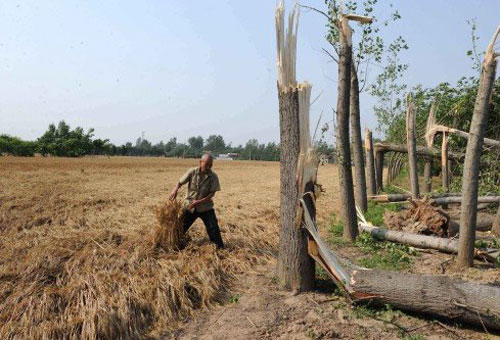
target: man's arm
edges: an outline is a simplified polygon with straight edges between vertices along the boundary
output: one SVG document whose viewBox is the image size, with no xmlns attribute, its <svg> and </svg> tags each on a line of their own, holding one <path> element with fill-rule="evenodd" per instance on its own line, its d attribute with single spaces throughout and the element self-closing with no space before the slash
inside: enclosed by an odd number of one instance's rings
<svg viewBox="0 0 500 340">
<path fill-rule="evenodd" d="M 197 200 L 193 200 L 189 206 L 188 205 L 188 209 L 191 209 L 197 205 L 203 203 L 210 201 L 215 195 L 215 192 L 210 192 L 207 196 L 201 199 Z"/>
<path fill-rule="evenodd" d="M 190 169 L 183 175 L 174 188 L 171 192 L 169 196 L 170 201 L 171 200 L 174 200 L 177 196 L 177 194 L 179 190 L 182 186 L 183 185 L 190 181 L 190 180 L 192 176 L 192 169 Z"/>
</svg>

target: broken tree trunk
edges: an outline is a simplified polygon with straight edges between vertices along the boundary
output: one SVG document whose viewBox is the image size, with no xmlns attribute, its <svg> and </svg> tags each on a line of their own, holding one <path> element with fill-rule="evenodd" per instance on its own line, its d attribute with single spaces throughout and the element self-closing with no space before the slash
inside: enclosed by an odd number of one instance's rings
<svg viewBox="0 0 500 340">
<path fill-rule="evenodd" d="M 497 63 L 494 48 L 495 43 L 500 32 L 500 25 L 499 25 L 487 50 L 484 58 L 476 100 L 473 113 L 467 146 L 464 167 L 462 185 L 462 208 L 461 212 L 458 263 L 462 267 L 469 267 L 473 265 L 473 261 L 477 207 L 479 169 L 484 133 L 488 115 L 488 107 L 492 92 L 495 76 Z"/>
<path fill-rule="evenodd" d="M 427 157 L 424 167 L 424 192 L 431 192 L 432 188 L 432 158 Z M 429 130 L 434 119 L 437 105 L 436 101 L 434 101 L 431 106 L 429 113 L 429 116 L 427 121 L 426 130 L 427 131 Z M 432 148 L 434 143 L 434 135 L 427 137 L 426 140 L 427 147 Z"/>
<path fill-rule="evenodd" d="M 463 197 L 459 196 L 453 196 L 449 197 L 439 197 L 434 199 L 434 203 L 441 205 L 457 203 L 462 204 L 463 200 Z M 499 203 L 500 201 L 500 196 L 479 196 L 475 199 L 477 203 Z"/>
<path fill-rule="evenodd" d="M 449 181 L 448 174 L 449 176 L 448 159 L 448 134 L 444 133 L 442 137 L 442 147 L 441 168 L 441 172 L 442 186 L 445 192 L 449 192 Z"/>
<path fill-rule="evenodd" d="M 395 144 L 383 143 L 376 143 L 374 147 L 375 153 L 383 152 L 381 153 L 392 152 L 407 153 L 408 151 L 406 145 Z M 430 157 L 438 159 L 442 158 L 441 157 L 441 150 L 435 148 L 431 148 L 422 146 L 416 146 L 416 154 L 419 156 Z M 464 155 L 463 153 L 449 152 L 449 159 L 454 159 L 459 160 L 463 159 Z"/>
<path fill-rule="evenodd" d="M 417 153 L 416 155 L 416 141 L 415 128 L 416 120 L 414 104 L 413 102 L 411 92 L 406 97 L 406 122 L 407 142 L 408 154 L 409 172 L 411 188 L 412 194 L 414 199 L 418 199 L 420 195 L 420 192 L 418 180 Z"/>
<path fill-rule="evenodd" d="M 491 231 L 495 236 L 500 237 L 500 205 L 495 216 L 495 219 L 494 219 Z"/>
<path fill-rule="evenodd" d="M 355 174 L 355 203 L 364 213 L 367 209 L 367 198 L 366 183 L 364 159 L 362 138 L 361 133 L 360 113 L 359 94 L 359 83 L 355 64 L 351 61 L 351 77 L 350 100 L 350 108 L 352 148 Z"/>
<path fill-rule="evenodd" d="M 305 227 L 312 237 L 310 250 L 314 258 L 325 270 L 337 285 L 354 303 L 358 302 L 381 305 L 390 305 L 400 309 L 434 316 L 443 317 L 455 322 L 464 322 L 483 327 L 490 330 L 500 330 L 500 287 L 478 284 L 444 276 L 419 275 L 379 270 L 370 270 L 356 266 L 329 249 L 321 239 L 318 231 L 306 208 L 304 214 Z"/>
<path fill-rule="evenodd" d="M 337 133 L 336 144 L 338 164 L 341 210 L 341 216 L 344 224 L 343 235 L 345 239 L 353 242 L 358 234 L 358 230 L 356 224 L 356 218 L 354 194 L 352 173 L 349 131 L 350 98 L 352 43 L 351 38 L 351 29 L 348 24 L 348 20 L 342 16 L 339 22 L 339 33 L 340 37 L 339 48 L 338 77 L 337 123 Z"/>
<path fill-rule="evenodd" d="M 375 153 L 376 173 L 376 179 L 377 193 L 383 191 L 383 179 L 384 159 L 384 152 L 377 152 Z"/>
<path fill-rule="evenodd" d="M 281 154 L 280 161 L 280 183 L 281 187 L 280 206 L 280 220 L 281 224 L 280 233 L 277 274 L 283 285 L 289 288 L 300 291 L 312 289 L 314 285 L 314 277 L 315 269 L 313 263 L 308 255 L 307 248 L 308 239 L 297 223 L 297 219 L 300 189 L 297 179 L 300 148 L 300 111 L 305 109 L 301 103 L 302 99 L 310 90 L 310 86 L 303 84 L 297 85 L 295 73 L 296 53 L 296 31 L 298 16 L 298 10 L 296 6 L 289 17 L 288 29 L 285 33 L 284 24 L 284 6 L 282 2 L 276 10 L 276 24 L 278 55 L 278 86 Z M 309 102 L 307 105 L 306 109 L 309 110 Z"/>
<path fill-rule="evenodd" d="M 377 193 L 375 173 L 375 163 L 373 151 L 373 147 L 372 132 L 366 128 L 365 135 L 365 146 L 366 158 L 368 193 L 370 195 L 374 195 Z"/>
</svg>

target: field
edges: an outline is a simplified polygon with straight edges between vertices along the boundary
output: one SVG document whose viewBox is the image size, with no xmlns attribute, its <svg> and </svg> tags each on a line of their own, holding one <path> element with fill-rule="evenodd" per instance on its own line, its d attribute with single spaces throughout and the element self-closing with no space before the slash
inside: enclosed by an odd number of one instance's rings
<svg viewBox="0 0 500 340">
<path fill-rule="evenodd" d="M 335 293 L 329 280 L 320 281 L 320 291 L 292 296 L 275 284 L 273 271 L 277 253 L 279 213 L 279 162 L 216 161 L 214 167 L 220 178 L 222 189 L 215 197 L 216 212 L 227 249 L 217 252 L 209 242 L 202 221 L 197 221 L 190 231 L 190 246 L 177 253 L 167 253 L 153 248 L 153 231 L 157 222 L 153 208 L 165 202 L 172 187 L 187 168 L 197 165 L 197 161 L 160 158 L 106 157 L 73 159 L 57 158 L 24 158 L 0 157 L 0 164 L 0 297 L 0 339 L 31 338 L 62 339 L 169 338 L 245 339 L 249 338 L 290 339 L 343 337 L 376 339 L 383 334 L 384 338 L 420 338 L 400 329 L 418 329 L 419 334 L 441 334 L 443 339 L 461 337 L 482 337 L 481 333 L 471 330 L 446 329 L 435 323 L 388 310 L 376 312 L 350 308 L 347 300 Z M 329 233 L 332 213 L 338 215 L 337 172 L 334 165 L 319 167 L 319 181 L 326 191 L 318 200 L 318 221 L 323 233 L 343 255 L 357 262 L 368 254 L 357 248 L 347 246 Z M 413 272 L 439 274 L 448 256 L 433 254 L 424 254 L 413 258 L 412 264 L 403 269 Z M 498 269 L 474 269 L 453 275 L 490 282 L 499 280 Z M 382 247 L 376 252 L 387 252 Z"/>
<path fill-rule="evenodd" d="M 166 200 L 171 189 L 186 169 L 197 164 L 197 160 L 174 160 L 162 158 L 17 158 L 1 157 L 0 162 L 0 229 L 2 233 L 0 244 L 0 338 L 12 337 L 85 338 L 105 337 L 109 338 L 146 335 L 155 336 L 175 327 L 176 322 L 192 315 L 193 310 L 225 301 L 223 288 L 229 289 L 237 277 L 253 265 L 265 263 L 276 255 L 278 236 L 279 192 L 279 164 L 271 162 L 216 162 L 214 170 L 219 174 L 223 190 L 215 198 L 217 215 L 228 249 L 218 254 L 210 243 L 200 220 L 191 229 L 191 246 L 180 254 L 167 254 L 152 250 L 152 232 L 156 222 L 153 208 Z M 324 184 L 331 187 L 335 177 L 333 173 Z"/>
</svg>

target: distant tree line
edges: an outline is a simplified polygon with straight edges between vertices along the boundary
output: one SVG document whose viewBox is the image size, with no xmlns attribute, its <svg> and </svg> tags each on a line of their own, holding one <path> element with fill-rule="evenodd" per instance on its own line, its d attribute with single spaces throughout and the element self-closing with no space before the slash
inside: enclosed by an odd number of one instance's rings
<svg viewBox="0 0 500 340">
<path fill-rule="evenodd" d="M 94 129 L 89 129 L 86 133 L 80 126 L 72 129 L 66 122 L 62 121 L 57 124 L 50 124 L 46 132 L 35 141 L 24 141 L 19 138 L 6 135 L 0 135 L 0 154 L 4 155 L 25 156 L 32 156 L 36 153 L 46 156 L 71 157 L 79 157 L 87 155 L 130 156 L 157 156 L 191 158 L 197 158 L 207 151 L 215 155 L 227 153 L 238 153 L 238 159 L 253 160 L 279 160 L 280 154 L 280 145 L 272 142 L 266 144 L 259 143 L 257 139 L 251 139 L 244 145 L 233 146 L 225 141 L 222 135 L 211 135 L 205 139 L 201 136 L 195 136 L 188 138 L 187 143 L 179 143 L 175 137 L 171 138 L 166 142 L 152 143 L 142 136 L 137 139 L 135 144 L 128 142 L 122 145 L 115 145 L 107 139 L 94 138 Z M 324 153 L 332 153 L 334 148 L 321 141 L 317 148 Z"/>
</svg>

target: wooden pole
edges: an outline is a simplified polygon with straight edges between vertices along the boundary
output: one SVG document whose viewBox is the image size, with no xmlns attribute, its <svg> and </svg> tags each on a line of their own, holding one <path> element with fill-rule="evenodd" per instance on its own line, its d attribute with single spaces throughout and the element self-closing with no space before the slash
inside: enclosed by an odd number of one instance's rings
<svg viewBox="0 0 500 340">
<path fill-rule="evenodd" d="M 373 147 L 372 132 L 368 129 L 366 129 L 365 134 L 365 147 L 366 159 L 368 191 L 368 195 L 375 195 L 377 191 L 375 173 L 375 163 L 373 151 Z"/>
<path fill-rule="evenodd" d="M 411 92 L 406 97 L 406 122 L 407 142 L 408 154 L 409 172 L 411 187 L 412 194 L 414 199 L 418 199 L 420 195 L 418 176 L 416 145 L 415 125 L 416 121 L 414 104 L 413 102 Z"/>
<path fill-rule="evenodd" d="M 491 98 L 497 65 L 496 55 L 494 48 L 500 29 L 499 25 L 489 45 L 484 58 L 477 95 L 472 118 L 466 152 L 463 175 L 462 186 L 462 205 L 460 223 L 460 231 L 458 261 L 458 265 L 462 267 L 469 267 L 473 265 L 473 261 L 477 207 L 477 202 L 479 179 L 479 169 L 480 159 L 483 143 L 484 133 L 488 115 L 488 106 Z"/>
</svg>

